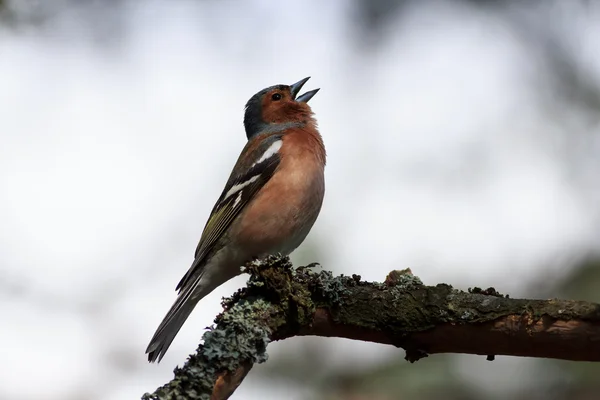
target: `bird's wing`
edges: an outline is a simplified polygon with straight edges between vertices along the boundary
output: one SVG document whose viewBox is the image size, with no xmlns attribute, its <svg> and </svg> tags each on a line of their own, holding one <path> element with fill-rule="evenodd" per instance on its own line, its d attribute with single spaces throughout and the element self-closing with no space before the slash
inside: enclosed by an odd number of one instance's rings
<svg viewBox="0 0 600 400">
<path fill-rule="evenodd" d="M 213 250 L 215 245 L 234 220 L 255 195 L 272 177 L 280 162 L 280 157 L 277 151 L 282 143 L 281 135 L 272 135 L 260 140 L 253 140 L 249 141 L 240 155 L 224 189 L 214 207 L 206 224 L 196 250 L 193 264 L 178 284 L 176 289 L 181 293 L 190 281 L 195 281 L 197 276 L 201 273 L 205 257 Z"/>
</svg>

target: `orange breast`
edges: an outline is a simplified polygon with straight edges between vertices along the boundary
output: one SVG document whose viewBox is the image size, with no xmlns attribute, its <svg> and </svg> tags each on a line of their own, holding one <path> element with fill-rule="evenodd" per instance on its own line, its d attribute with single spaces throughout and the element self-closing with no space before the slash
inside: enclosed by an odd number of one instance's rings
<svg viewBox="0 0 600 400">
<path fill-rule="evenodd" d="M 320 211 L 324 195 L 324 151 L 321 152 L 322 144 L 320 137 L 314 138 L 312 132 L 308 133 L 305 129 L 297 129 L 283 136 L 284 142 L 280 151 L 281 162 L 275 174 L 250 203 L 236 222 L 234 237 L 240 238 L 238 243 L 256 257 L 274 253 L 288 254 L 300 245 L 312 227 Z M 321 145 L 314 142 L 317 138 Z"/>
</svg>

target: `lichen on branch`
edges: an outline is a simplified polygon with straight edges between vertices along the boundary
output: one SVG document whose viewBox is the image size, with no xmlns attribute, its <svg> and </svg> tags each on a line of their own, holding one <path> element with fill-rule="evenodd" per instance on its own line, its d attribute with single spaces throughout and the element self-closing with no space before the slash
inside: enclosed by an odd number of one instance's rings
<svg viewBox="0 0 600 400">
<path fill-rule="evenodd" d="M 203 336 L 203 343 L 181 368 L 176 368 L 174 379 L 151 394 L 144 394 L 144 399 L 227 399 L 242 381 L 253 365 L 267 360 L 266 348 L 269 342 L 299 335 L 333 336 L 393 345 L 406 349 L 406 360 L 413 362 L 434 353 L 464 353 L 486 355 L 491 361 L 494 355 L 509 355 L 557 358 L 571 360 L 600 361 L 600 305 L 570 300 L 541 300 L 511 299 L 498 293 L 495 289 L 460 291 L 446 284 L 426 286 L 410 270 L 392 271 L 382 283 L 362 281 L 360 276 L 334 276 L 328 271 L 314 269 L 310 266 L 293 269 L 288 257 L 271 256 L 264 260 L 249 263 L 243 268 L 250 276 L 247 286 L 223 301 L 223 312 L 216 317 L 215 323 Z"/>
</svg>

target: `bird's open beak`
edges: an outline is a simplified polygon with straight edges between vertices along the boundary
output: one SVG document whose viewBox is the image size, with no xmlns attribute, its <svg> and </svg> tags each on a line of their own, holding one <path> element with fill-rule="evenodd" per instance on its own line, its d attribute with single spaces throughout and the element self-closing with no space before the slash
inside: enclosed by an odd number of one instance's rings
<svg viewBox="0 0 600 400">
<path fill-rule="evenodd" d="M 307 77 L 291 85 L 290 86 L 290 90 L 293 98 L 298 102 L 307 102 L 321 89 L 315 89 L 311 91 L 307 92 L 296 98 L 297 95 L 306 82 L 311 78 Z"/>
</svg>

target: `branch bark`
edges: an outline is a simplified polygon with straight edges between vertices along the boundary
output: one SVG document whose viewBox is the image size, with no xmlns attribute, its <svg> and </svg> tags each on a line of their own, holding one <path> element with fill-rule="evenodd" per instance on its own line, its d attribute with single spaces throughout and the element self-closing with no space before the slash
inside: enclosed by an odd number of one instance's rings
<svg viewBox="0 0 600 400">
<path fill-rule="evenodd" d="M 383 283 L 361 281 L 359 275 L 334 277 L 329 271 L 314 272 L 309 266 L 292 269 L 289 259 L 273 256 L 261 262 L 250 263 L 245 267 L 250 276 L 247 286 L 223 302 L 224 311 L 215 319 L 215 325 L 203 335 L 204 342 L 180 369 L 176 367 L 174 379 L 154 392 L 143 396 L 144 400 L 187 399 L 227 399 L 241 383 L 254 364 L 267 361 L 266 348 L 269 342 L 304 335 L 339 337 L 388 344 L 406 349 L 406 360 L 413 362 L 430 354 L 443 353 L 461 353 L 485 355 L 491 360 L 496 355 L 554 358 L 581 361 L 600 361 L 600 305 L 583 301 L 510 299 L 497 293 L 494 289 L 459 291 L 446 284 L 426 286 L 408 270 L 391 272 Z"/>
</svg>

